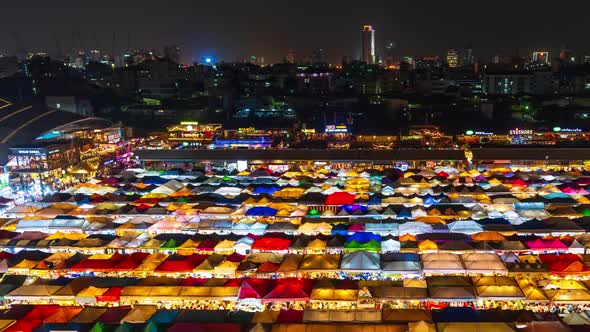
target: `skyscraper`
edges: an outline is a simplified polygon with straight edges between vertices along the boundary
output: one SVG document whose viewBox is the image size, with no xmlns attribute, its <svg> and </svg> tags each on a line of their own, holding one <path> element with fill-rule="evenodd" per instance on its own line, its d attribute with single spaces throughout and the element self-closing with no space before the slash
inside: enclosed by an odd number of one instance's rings
<svg viewBox="0 0 590 332">
<path fill-rule="evenodd" d="M 457 68 L 459 64 L 459 55 L 457 50 L 455 49 L 449 49 L 447 52 L 446 59 L 449 67 L 452 68 Z"/>
<path fill-rule="evenodd" d="M 362 56 L 361 60 L 369 64 L 374 64 L 376 60 L 375 49 L 375 31 L 371 25 L 364 25 L 362 31 Z"/>
</svg>

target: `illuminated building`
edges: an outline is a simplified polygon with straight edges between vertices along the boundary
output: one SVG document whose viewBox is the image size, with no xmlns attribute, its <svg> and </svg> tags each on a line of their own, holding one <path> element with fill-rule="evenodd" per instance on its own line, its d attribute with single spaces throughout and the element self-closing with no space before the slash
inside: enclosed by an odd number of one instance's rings
<svg viewBox="0 0 590 332">
<path fill-rule="evenodd" d="M 565 62 L 572 62 L 572 64 L 575 60 L 574 56 L 573 55 L 573 51 L 570 49 L 569 49 L 567 45 L 563 45 L 563 47 L 561 48 L 559 56 L 560 60 L 564 61 Z"/>
<path fill-rule="evenodd" d="M 534 51 L 532 57 L 533 62 L 540 63 L 549 64 L 549 52 L 545 51 Z"/>
<path fill-rule="evenodd" d="M 449 49 L 447 52 L 446 59 L 449 67 L 452 68 L 457 68 L 459 64 L 459 55 L 457 50 L 455 49 Z"/>
<path fill-rule="evenodd" d="M 362 31 L 362 56 L 361 61 L 362 61 L 368 64 L 374 64 L 376 60 L 375 49 L 375 31 L 371 25 L 364 25 Z"/>
<path fill-rule="evenodd" d="M 185 121 L 177 125 L 167 127 L 167 131 L 169 136 L 168 139 L 171 143 L 178 142 L 182 142 L 182 144 L 186 146 L 191 145 L 199 145 L 212 142 L 214 138 L 222 134 L 222 124 L 200 124 L 197 122 L 189 121 Z"/>
</svg>

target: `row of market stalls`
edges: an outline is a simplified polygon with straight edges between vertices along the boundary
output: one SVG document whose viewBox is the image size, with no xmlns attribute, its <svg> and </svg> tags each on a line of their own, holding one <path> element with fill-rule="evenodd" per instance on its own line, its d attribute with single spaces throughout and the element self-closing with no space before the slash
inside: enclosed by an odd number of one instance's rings
<svg viewBox="0 0 590 332">
<path fill-rule="evenodd" d="M 580 255 L 567 253 L 537 254 L 522 254 L 518 255 L 513 252 L 506 252 L 500 255 L 495 253 L 467 253 L 459 254 L 444 252 L 436 252 L 420 254 L 412 253 L 380 253 L 363 250 L 357 250 L 344 253 L 316 254 L 293 254 L 266 252 L 261 252 L 244 255 L 237 253 L 227 255 L 216 253 L 203 254 L 186 252 L 169 254 L 161 253 L 134 252 L 129 254 L 113 253 L 82 254 L 74 251 L 60 251 L 51 253 L 35 250 L 22 250 L 15 254 L 4 251 L 0 253 L 0 271 L 14 274 L 53 277 L 68 275 L 77 275 L 142 276 L 149 275 L 241 278 L 246 277 L 272 278 L 291 277 L 317 278 L 328 277 L 336 278 L 409 279 L 433 275 L 465 275 L 474 276 L 527 274 L 575 277 L 579 279 L 590 279 L 590 255 Z"/>
<path fill-rule="evenodd" d="M 208 234 L 193 234 L 185 232 L 150 233 L 144 232 L 123 232 L 119 234 L 108 234 L 70 233 L 58 232 L 51 234 L 35 231 L 15 232 L 0 229 L 0 248 L 13 253 L 25 249 L 49 252 L 64 251 L 73 251 L 85 253 L 115 252 L 126 253 L 137 251 L 171 253 L 175 252 L 208 254 L 212 253 L 229 254 L 236 252 L 243 255 L 252 252 L 303 253 L 338 253 L 362 250 L 385 253 L 392 252 L 419 252 L 423 253 L 436 252 L 502 252 L 506 251 L 539 253 L 556 252 L 583 254 L 590 241 L 590 237 L 586 234 L 554 236 L 550 235 L 504 235 L 500 232 L 484 231 L 469 235 L 462 233 L 432 231 L 415 235 L 408 233 L 398 236 L 390 235 L 384 236 L 377 233 L 359 231 L 328 235 L 292 235 L 276 232 L 259 235 L 249 233 L 245 235 L 231 233 L 226 235 Z"/>
<path fill-rule="evenodd" d="M 127 277 L 105 277 L 87 276 L 75 278 L 36 279 L 32 281 L 9 275 L 0 281 L 1 296 L 5 305 L 24 304 L 42 305 L 53 304 L 72 306 L 79 305 L 109 306 L 144 305 L 211 310 L 226 309 L 250 311 L 260 311 L 286 309 L 331 309 L 338 310 L 355 309 L 372 310 L 384 308 L 395 309 L 439 309 L 449 307 L 468 307 L 486 310 L 490 309 L 548 311 L 555 305 L 575 305 L 580 308 L 590 305 L 589 281 L 585 280 L 555 279 L 545 276 L 534 277 L 488 276 L 469 277 L 459 276 L 437 276 L 399 281 L 375 280 L 281 278 L 273 279 L 248 278 L 236 279 L 217 278 Z"/>
<path fill-rule="evenodd" d="M 590 256 L 585 254 L 590 242 L 590 172 L 583 170 L 567 171 L 498 169 L 463 171 L 447 167 L 434 170 L 362 169 L 334 170 L 327 165 L 280 171 L 262 168 L 242 172 L 220 169 L 209 171 L 171 169 L 166 171 L 127 170 L 116 176 L 92 180 L 47 197 L 40 202 L 17 205 L 8 198 L 0 201 L 4 218 L 0 222 L 0 294 L 4 310 L 0 310 L 0 331 L 209 331 L 219 329 L 225 331 L 504 331 L 558 331 L 590 322 L 585 310 L 590 308 Z"/>
<path fill-rule="evenodd" d="M 306 310 L 289 310 L 258 312 L 254 313 L 241 311 L 181 309 L 160 309 L 155 306 L 123 306 L 115 308 L 77 307 L 45 305 L 41 306 L 17 306 L 0 313 L 0 331 L 111 331 L 115 332 L 142 331 L 210 331 L 215 330 L 235 332 L 298 331 L 366 331 L 385 332 L 410 331 L 414 332 L 491 331 L 497 332 L 530 331 L 542 332 L 546 331 L 559 332 L 575 329 L 581 331 L 588 326 L 590 320 L 585 313 L 574 313 L 560 317 L 555 314 L 536 315 L 527 311 L 476 311 L 466 308 L 454 308 L 432 313 L 421 310 L 356 311 Z"/>
<path fill-rule="evenodd" d="M 555 217 L 544 219 L 522 219 L 517 223 L 504 218 L 486 218 L 474 220 L 446 220 L 440 217 L 430 216 L 418 217 L 413 220 L 387 218 L 383 219 L 363 218 L 354 219 L 340 218 L 311 218 L 291 219 L 259 218 L 249 217 L 238 220 L 224 219 L 211 219 L 202 217 L 172 216 L 161 217 L 147 216 L 89 217 L 60 215 L 54 218 L 47 218 L 32 215 L 19 218 L 10 218 L 0 219 L 0 229 L 19 232 L 66 233 L 75 233 L 117 235 L 145 233 L 153 234 L 168 233 L 237 235 L 279 233 L 291 235 L 351 235 L 359 232 L 374 233 L 380 236 L 399 236 L 407 234 L 416 235 L 428 233 L 460 233 L 470 235 L 486 231 L 497 232 L 505 236 L 514 235 L 528 235 L 532 234 L 561 236 L 566 235 L 576 236 L 585 234 L 590 224 L 590 217 L 579 218 Z"/>
</svg>

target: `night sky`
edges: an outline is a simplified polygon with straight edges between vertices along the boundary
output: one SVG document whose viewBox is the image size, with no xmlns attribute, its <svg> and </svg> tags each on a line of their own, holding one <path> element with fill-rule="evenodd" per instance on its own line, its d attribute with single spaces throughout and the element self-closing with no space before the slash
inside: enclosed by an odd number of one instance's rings
<svg viewBox="0 0 590 332">
<path fill-rule="evenodd" d="M 132 48 L 160 48 L 166 44 L 180 44 L 183 50 L 182 59 L 187 62 L 211 54 L 218 60 L 234 61 L 238 56 L 254 55 L 264 56 L 267 63 L 282 59 L 290 48 L 294 49 L 298 57 L 310 55 L 314 48 L 324 48 L 331 62 L 339 62 L 344 55 L 358 58 L 360 45 L 360 29 L 363 24 L 370 23 L 376 28 L 377 50 L 380 55 L 387 41 L 396 42 L 396 53 L 400 55 L 419 55 L 442 54 L 448 47 L 463 48 L 471 41 L 476 56 L 484 57 L 496 54 L 527 54 L 535 48 L 544 48 L 555 52 L 565 43 L 577 53 L 589 52 L 586 17 L 590 7 L 589 1 L 560 2 L 517 0 L 476 1 L 456 0 L 439 1 L 433 0 L 412 1 L 378 0 L 274 0 L 212 0 L 208 1 L 188 0 L 103 0 L 97 1 L 73 0 L 21 0 L 17 1 L 3 1 L 0 23 L 0 52 L 10 54 L 15 52 L 18 39 L 27 50 L 43 50 L 55 53 L 55 35 L 60 41 L 64 53 L 78 45 L 78 30 L 84 48 L 97 47 L 109 51 L 113 48 L 113 32 L 116 32 L 116 50 L 127 49 L 127 37 L 130 32 Z"/>
</svg>

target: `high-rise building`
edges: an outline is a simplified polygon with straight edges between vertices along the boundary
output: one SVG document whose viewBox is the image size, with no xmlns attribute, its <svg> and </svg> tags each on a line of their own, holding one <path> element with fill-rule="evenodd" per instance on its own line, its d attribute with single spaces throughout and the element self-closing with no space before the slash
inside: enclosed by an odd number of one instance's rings
<svg viewBox="0 0 590 332">
<path fill-rule="evenodd" d="M 451 68 L 457 68 L 459 65 L 459 54 L 457 50 L 458 49 L 449 49 L 447 52 L 446 58 L 448 66 Z"/>
<path fill-rule="evenodd" d="M 329 61 L 327 59 L 327 55 L 324 49 L 320 48 L 319 49 L 315 49 L 312 54 L 311 60 L 312 64 L 325 64 Z"/>
<path fill-rule="evenodd" d="M 173 62 L 178 63 L 180 62 L 180 53 L 181 51 L 179 47 L 175 46 L 165 46 L 164 49 L 164 57 Z"/>
<path fill-rule="evenodd" d="M 294 50 L 292 49 L 290 49 L 287 54 L 285 58 L 285 62 L 287 63 L 294 64 L 296 63 L 296 54 Z"/>
<path fill-rule="evenodd" d="M 549 58 L 549 52 L 545 51 L 534 51 L 532 57 L 532 61 L 536 63 L 541 63 L 548 64 L 550 63 Z"/>
<path fill-rule="evenodd" d="M 459 66 L 464 68 L 473 66 L 475 61 L 474 62 L 473 50 L 471 46 L 470 45 L 465 48 L 465 49 L 461 50 L 459 62 Z"/>
<path fill-rule="evenodd" d="M 395 46 L 396 46 L 394 42 L 390 42 L 386 45 L 385 50 L 385 64 L 388 66 L 394 65 L 394 52 Z"/>
<path fill-rule="evenodd" d="M 575 60 L 574 55 L 573 57 L 573 52 L 567 45 L 563 45 L 562 49 L 561 47 L 559 58 L 561 58 L 559 59 L 565 62 L 574 62 Z"/>
<path fill-rule="evenodd" d="M 376 60 L 375 47 L 375 31 L 371 25 L 364 25 L 362 31 L 362 56 L 361 61 L 362 61 L 368 64 L 374 64 Z"/>
</svg>

